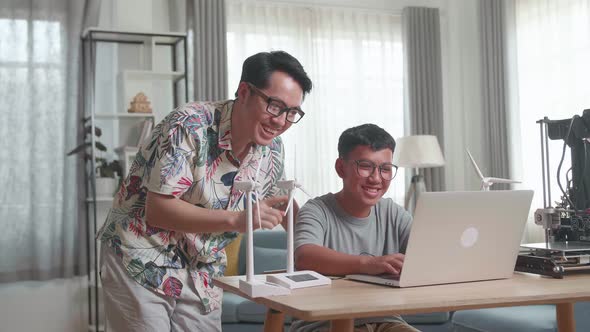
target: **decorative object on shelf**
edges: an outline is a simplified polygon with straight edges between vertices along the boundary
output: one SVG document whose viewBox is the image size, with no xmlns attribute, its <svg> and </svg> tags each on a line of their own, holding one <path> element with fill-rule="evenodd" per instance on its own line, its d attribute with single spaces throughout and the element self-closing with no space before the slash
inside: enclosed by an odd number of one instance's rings
<svg viewBox="0 0 590 332">
<path fill-rule="evenodd" d="M 411 184 L 406 194 L 404 208 L 408 211 L 413 214 L 419 197 L 421 193 L 427 191 L 425 185 L 424 178 L 419 172 L 419 168 L 427 168 L 445 166 L 445 161 L 441 149 L 436 136 L 432 135 L 415 135 L 398 138 L 393 157 L 393 164 L 399 167 L 412 168 L 415 170 L 414 174 L 411 179 Z"/>
<path fill-rule="evenodd" d="M 129 113 L 152 113 L 152 109 L 149 102 L 147 97 L 143 92 L 139 92 L 133 99 L 128 110 Z"/>
</svg>

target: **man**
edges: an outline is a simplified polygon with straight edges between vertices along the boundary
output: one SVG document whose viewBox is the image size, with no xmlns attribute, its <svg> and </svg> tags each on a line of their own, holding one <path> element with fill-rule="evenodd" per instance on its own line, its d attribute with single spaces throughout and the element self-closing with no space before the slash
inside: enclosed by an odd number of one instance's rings
<svg viewBox="0 0 590 332">
<path fill-rule="evenodd" d="M 325 275 L 370 274 L 374 275 L 383 274 L 399 275 L 402 268 L 412 221 L 410 214 L 390 199 L 382 199 L 398 169 L 392 162 L 395 141 L 384 129 L 372 124 L 365 124 L 344 130 L 340 137 L 338 145 L 339 157 L 336 161 L 335 168 L 343 183 L 342 189 L 336 194 L 330 193 L 307 202 L 300 211 L 295 226 L 295 265 L 298 270 L 313 270 Z M 355 321 L 355 331 L 385 331 L 389 332 L 418 331 L 406 323 L 398 316 L 363 319 Z M 328 322 L 311 322 L 295 321 L 291 327 L 291 331 L 323 331 L 329 328 Z"/>
<path fill-rule="evenodd" d="M 276 183 L 284 177 L 284 150 L 279 136 L 305 115 L 300 107 L 305 95 L 311 91 L 312 83 L 300 63 L 289 54 L 279 51 L 254 55 L 245 60 L 235 100 L 190 103 L 172 112 L 154 128 L 150 138 L 143 142 L 128 175 L 117 194 L 115 201 L 99 237 L 101 241 L 101 278 L 103 286 L 106 317 L 109 331 L 221 331 L 220 311 L 222 290 L 212 285 L 212 278 L 224 275 L 226 263 L 225 247 L 241 232 L 246 231 L 247 217 L 244 208 L 246 199 L 251 199 L 233 188 L 234 181 L 255 180 L 261 184 L 259 209 L 254 208 L 254 221 L 260 219 L 262 228 L 273 228 L 280 222 L 286 222 L 280 210 L 272 207 L 288 202 L 285 195 L 280 196 Z"/>
</svg>

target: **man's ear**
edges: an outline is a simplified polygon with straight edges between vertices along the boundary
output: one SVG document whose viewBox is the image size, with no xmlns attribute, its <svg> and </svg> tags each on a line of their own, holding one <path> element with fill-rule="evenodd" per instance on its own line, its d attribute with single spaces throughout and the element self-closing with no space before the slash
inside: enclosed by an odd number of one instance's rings
<svg viewBox="0 0 590 332">
<path fill-rule="evenodd" d="M 345 173 L 344 166 L 344 160 L 341 158 L 337 158 L 335 164 L 335 169 L 337 173 L 340 178 L 344 178 L 344 171 Z"/>
<path fill-rule="evenodd" d="M 242 81 L 239 84 L 237 92 L 237 98 L 241 100 L 244 100 L 249 93 L 250 91 L 249 87 L 247 83 Z"/>
</svg>

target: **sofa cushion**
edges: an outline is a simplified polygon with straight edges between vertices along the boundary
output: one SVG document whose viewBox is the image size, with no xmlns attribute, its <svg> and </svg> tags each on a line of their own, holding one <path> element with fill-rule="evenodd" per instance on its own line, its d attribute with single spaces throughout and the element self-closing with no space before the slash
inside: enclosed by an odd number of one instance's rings
<svg viewBox="0 0 590 332">
<path fill-rule="evenodd" d="M 287 250 L 285 249 L 266 248 L 260 247 L 254 247 L 253 251 L 254 253 L 254 274 L 261 274 L 266 271 L 277 270 L 286 268 Z"/>
<path fill-rule="evenodd" d="M 238 275 L 239 265 L 239 256 L 240 245 L 242 240 L 243 234 L 239 234 L 230 244 L 225 247 L 225 250 L 227 258 L 227 264 L 225 272 L 225 276 L 234 276 Z"/>
<path fill-rule="evenodd" d="M 242 297 L 232 293 L 228 292 L 224 292 L 223 297 L 222 304 L 221 319 L 222 323 L 236 323 L 240 321 L 238 313 L 239 307 L 243 302 L 250 302 L 250 301 Z"/>
<path fill-rule="evenodd" d="M 447 322 L 451 315 L 447 312 L 436 312 L 434 313 L 417 314 L 409 315 L 403 315 L 402 317 L 407 323 L 412 324 L 438 324 Z"/>
<path fill-rule="evenodd" d="M 250 301 L 245 301 L 240 304 L 238 308 L 238 319 L 243 322 L 256 323 L 264 323 L 266 315 L 267 308 L 263 305 Z M 291 317 L 285 316 L 285 323 L 289 323 L 291 321 Z"/>
<path fill-rule="evenodd" d="M 240 304 L 237 311 L 238 315 L 238 319 L 243 322 L 260 323 L 264 323 L 265 318 L 266 314 L 266 306 L 251 301 L 247 301 Z"/>
<path fill-rule="evenodd" d="M 453 324 L 456 332 L 476 332 L 517 331 L 532 332 L 557 331 L 556 314 L 555 305 L 533 305 L 528 306 L 482 309 L 457 311 L 453 316 Z M 574 312 L 577 331 L 590 331 L 590 302 L 577 302 L 574 307 Z"/>
<path fill-rule="evenodd" d="M 577 331 L 590 331 L 590 302 L 577 302 L 574 306 L 575 317 L 576 327 Z"/>
<path fill-rule="evenodd" d="M 273 252 L 256 250 L 256 248 L 278 249 L 283 250 L 286 258 L 287 233 L 283 230 L 258 230 L 253 233 L 254 260 L 255 268 L 255 272 L 276 269 L 282 269 L 286 268 L 286 259 L 285 257 L 272 264 L 277 264 L 275 268 L 260 268 L 258 264 L 266 264 L 263 262 L 266 254 L 275 257 L 278 252 Z M 239 265 L 238 272 L 239 275 L 246 275 L 246 248 L 247 242 L 245 236 L 241 242 L 238 258 Z M 257 256 L 258 254 L 262 256 Z"/>
<path fill-rule="evenodd" d="M 494 308 L 485 309 L 463 310 L 455 312 L 452 319 L 455 332 L 550 332 L 556 332 L 555 305 L 529 305 L 531 306 Z"/>
</svg>

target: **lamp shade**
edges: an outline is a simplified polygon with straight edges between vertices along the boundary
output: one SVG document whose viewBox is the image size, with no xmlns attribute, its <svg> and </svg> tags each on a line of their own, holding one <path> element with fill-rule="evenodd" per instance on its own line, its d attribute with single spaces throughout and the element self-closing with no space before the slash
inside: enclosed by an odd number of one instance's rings
<svg viewBox="0 0 590 332">
<path fill-rule="evenodd" d="M 436 136 L 432 135 L 415 135 L 402 137 L 397 140 L 392 163 L 400 167 L 415 168 L 423 168 L 444 166 L 445 162 L 441 149 Z"/>
</svg>

